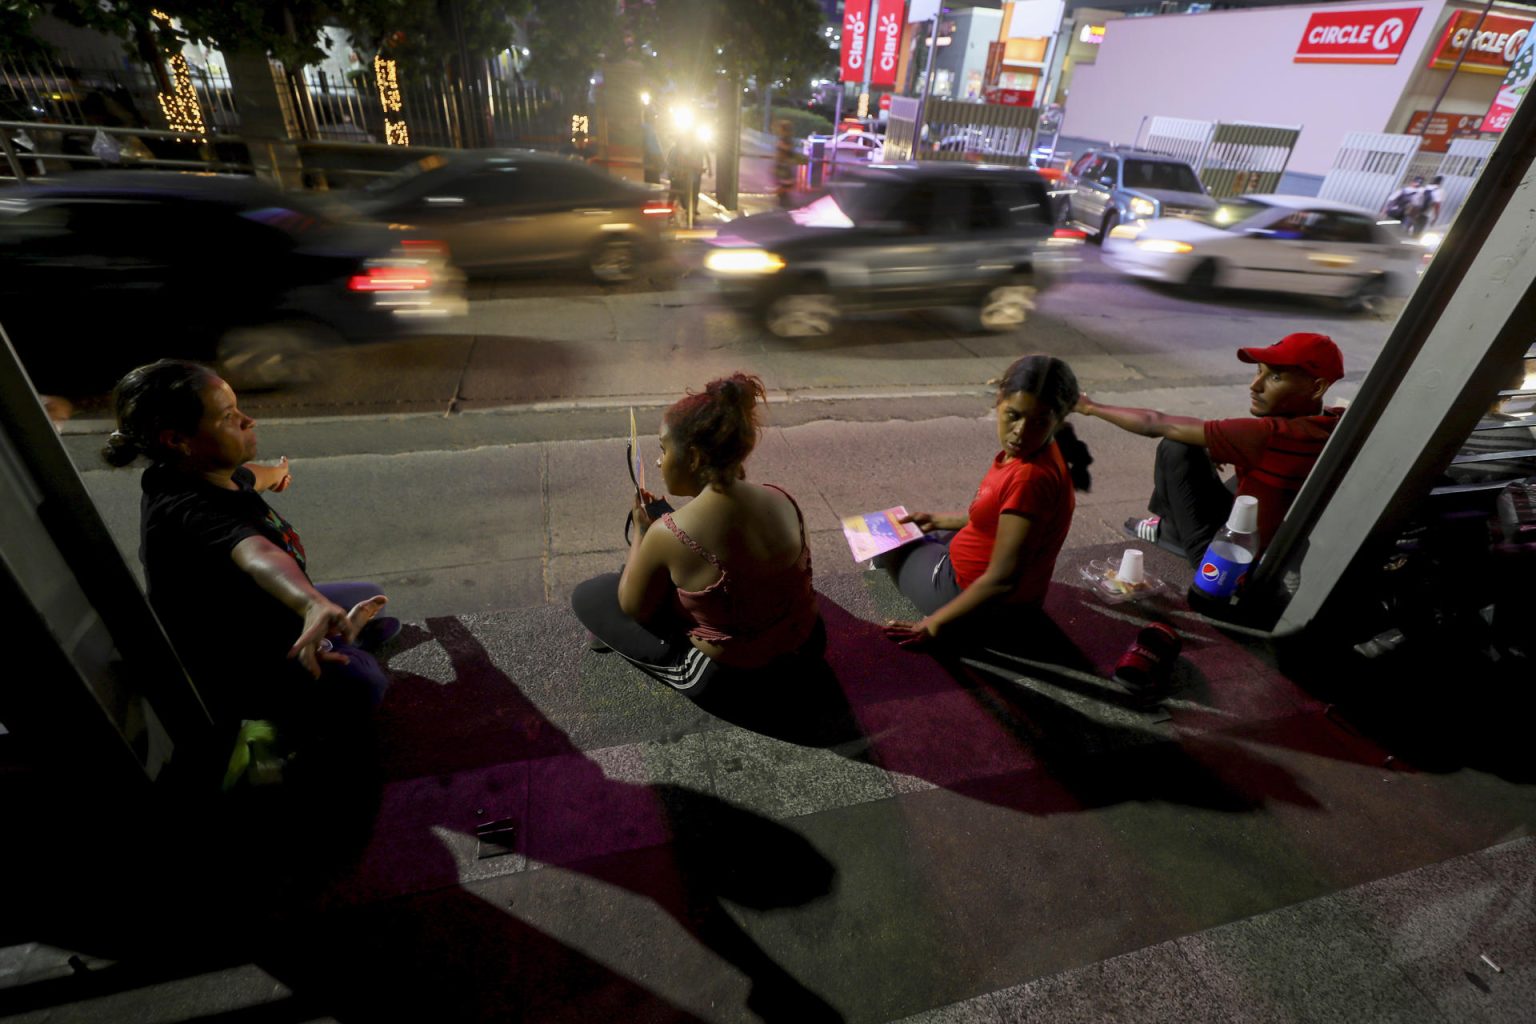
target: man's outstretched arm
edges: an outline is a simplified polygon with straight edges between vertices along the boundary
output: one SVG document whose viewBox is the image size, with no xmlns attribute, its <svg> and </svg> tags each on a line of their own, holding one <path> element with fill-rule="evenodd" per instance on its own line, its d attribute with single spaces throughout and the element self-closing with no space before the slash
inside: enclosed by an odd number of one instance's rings
<svg viewBox="0 0 1536 1024">
<path fill-rule="evenodd" d="M 1105 405 L 1094 402 L 1086 395 L 1080 395 L 1074 409 L 1077 413 L 1102 419 L 1122 429 L 1142 436 L 1168 439 L 1191 445 L 1206 447 L 1205 421 L 1198 418 L 1165 414 L 1156 410 Z"/>
</svg>

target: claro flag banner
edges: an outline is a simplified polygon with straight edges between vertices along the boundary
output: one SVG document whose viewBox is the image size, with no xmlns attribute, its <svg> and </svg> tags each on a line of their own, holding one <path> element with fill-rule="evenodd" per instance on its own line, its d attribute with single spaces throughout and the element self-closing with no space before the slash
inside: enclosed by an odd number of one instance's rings
<svg viewBox="0 0 1536 1024">
<path fill-rule="evenodd" d="M 891 87 L 895 84 L 900 55 L 900 43 L 905 21 L 904 16 L 904 0 L 880 0 L 875 28 L 875 46 L 872 59 L 873 65 L 871 87 Z"/>
<path fill-rule="evenodd" d="M 1536 35 L 1527 35 L 1517 53 L 1479 130 L 1486 132 L 1501 132 L 1506 129 L 1520 102 L 1529 89 L 1533 78 L 1533 67 L 1536 63 L 1536 51 L 1532 48 L 1536 40 Z"/>
<path fill-rule="evenodd" d="M 1368 10 L 1316 11 L 1312 13 L 1293 57 L 1295 63 L 1344 63 L 1395 64 L 1400 59 L 1421 8 L 1393 8 Z"/>
<path fill-rule="evenodd" d="M 841 57 L 840 80 L 862 82 L 864 77 L 869 25 L 868 26 L 869 0 L 846 0 L 845 4 L 841 40 Z"/>
</svg>

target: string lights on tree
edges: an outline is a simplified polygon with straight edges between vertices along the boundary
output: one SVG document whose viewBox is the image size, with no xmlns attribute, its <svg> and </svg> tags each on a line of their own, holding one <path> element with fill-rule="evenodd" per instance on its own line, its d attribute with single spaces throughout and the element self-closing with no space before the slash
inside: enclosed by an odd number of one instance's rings
<svg viewBox="0 0 1536 1024">
<path fill-rule="evenodd" d="M 187 62 L 182 54 L 178 51 L 170 55 L 168 63 L 172 79 L 172 92 L 157 92 L 157 97 L 169 130 L 188 136 L 199 142 L 206 141 L 206 127 Z M 151 17 L 168 29 L 171 27 L 171 18 L 163 12 L 156 9 L 151 11 Z"/>
<path fill-rule="evenodd" d="M 384 116 L 385 138 L 387 144 L 406 146 L 410 144 L 408 127 L 403 115 L 403 102 L 397 74 L 397 61 L 380 56 L 375 56 L 374 69 Z M 401 115 L 397 120 L 391 114 Z"/>
</svg>

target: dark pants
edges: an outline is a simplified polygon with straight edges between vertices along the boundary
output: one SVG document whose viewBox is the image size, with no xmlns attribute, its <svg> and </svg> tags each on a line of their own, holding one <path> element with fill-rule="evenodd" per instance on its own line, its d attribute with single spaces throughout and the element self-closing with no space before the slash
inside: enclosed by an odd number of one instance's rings
<svg viewBox="0 0 1536 1024">
<path fill-rule="evenodd" d="M 595 637 L 650 676 L 681 691 L 700 691 L 720 673 L 722 666 L 696 648 L 689 639 L 684 622 L 669 622 L 646 625 L 625 614 L 619 606 L 617 591 L 620 573 L 606 573 L 585 581 L 576 587 L 571 598 L 572 608 L 578 619 Z"/>
<path fill-rule="evenodd" d="M 925 616 L 932 614 L 960 595 L 963 589 L 958 583 L 949 554 L 949 543 L 956 534 L 951 531 L 934 531 L 917 543 L 904 546 L 876 559 L 876 564 L 890 572 L 900 591 Z M 1038 608 L 997 602 L 979 609 L 946 628 L 941 638 L 947 647 L 1028 647 L 1032 632 L 1045 617 Z"/>
<path fill-rule="evenodd" d="M 1235 482 L 1223 482 L 1204 447 L 1163 439 L 1157 447 L 1154 474 L 1154 491 L 1148 503 L 1149 510 L 1161 518 L 1160 543 L 1169 542 L 1181 548 L 1192 566 L 1197 566 L 1213 536 L 1225 523 L 1233 507 Z"/>
<path fill-rule="evenodd" d="M 332 649 L 347 656 L 349 660 L 345 665 L 332 662 L 322 662 L 322 679 L 329 684 L 353 692 L 370 707 L 378 707 L 389 686 L 389 676 L 370 652 L 378 645 L 373 641 L 377 633 L 371 623 L 362 630 L 353 645 L 334 641 Z M 344 610 L 349 610 L 358 603 L 382 593 L 382 589 L 368 582 L 337 582 L 316 585 L 316 589 Z"/>
</svg>

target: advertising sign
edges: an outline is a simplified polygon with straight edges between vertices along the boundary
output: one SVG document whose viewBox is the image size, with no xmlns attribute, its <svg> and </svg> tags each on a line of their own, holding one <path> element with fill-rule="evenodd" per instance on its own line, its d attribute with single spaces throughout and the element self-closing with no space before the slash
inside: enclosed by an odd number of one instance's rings
<svg viewBox="0 0 1536 1024">
<path fill-rule="evenodd" d="M 1421 8 L 1390 8 L 1369 10 L 1318 11 L 1312 13 L 1293 57 L 1295 63 L 1340 63 L 1395 64 L 1401 56 Z"/>
<path fill-rule="evenodd" d="M 1536 50 L 1532 50 L 1536 38 L 1528 34 L 1509 69 L 1487 114 L 1480 125 L 1480 131 L 1500 132 L 1506 129 L 1523 96 L 1528 92 L 1533 78 L 1533 67 L 1536 63 Z"/>
<path fill-rule="evenodd" d="M 842 27 L 840 81 L 851 81 L 862 82 L 864 77 L 868 35 L 869 0 L 846 0 Z"/>
<path fill-rule="evenodd" d="M 905 23 L 904 13 L 904 0 L 881 0 L 877 14 L 877 22 L 874 27 L 875 45 L 872 57 L 873 67 L 870 83 L 872 87 L 889 87 L 895 85 L 897 69 L 900 61 L 900 42 Z"/>
<path fill-rule="evenodd" d="M 1420 152 L 1447 152 L 1451 138 L 1474 137 L 1478 134 L 1483 117 L 1479 114 L 1463 115 L 1437 111 L 1431 119 L 1428 110 L 1417 110 L 1413 115 L 1405 131 L 1406 135 L 1418 134 L 1422 136 Z"/>
<path fill-rule="evenodd" d="M 994 88 L 985 91 L 985 98 L 987 102 L 1000 105 L 1029 107 L 1033 105 L 1035 94 L 1034 90 L 1022 90 Z"/>
<path fill-rule="evenodd" d="M 1479 11 L 1462 10 L 1454 13 L 1433 52 L 1427 66 L 1431 68 L 1450 69 L 1455 67 L 1458 56 L 1466 49 L 1459 70 L 1465 72 L 1502 75 L 1508 70 L 1530 34 L 1533 23 L 1531 19 L 1489 14 L 1479 23 Z"/>
</svg>

